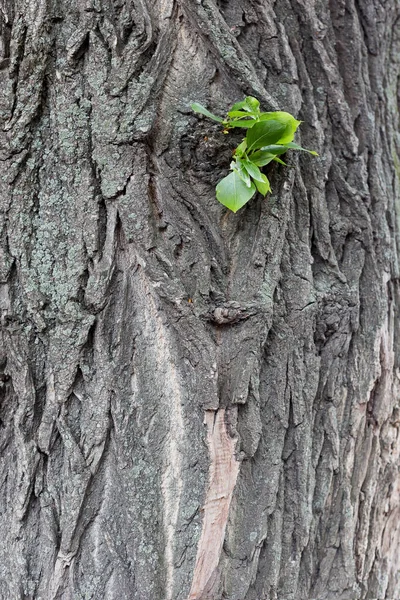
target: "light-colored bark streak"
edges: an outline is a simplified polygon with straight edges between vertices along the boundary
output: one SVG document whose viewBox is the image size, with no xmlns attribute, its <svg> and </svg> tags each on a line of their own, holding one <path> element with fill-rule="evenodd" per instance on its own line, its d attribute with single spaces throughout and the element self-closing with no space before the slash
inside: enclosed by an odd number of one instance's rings
<svg viewBox="0 0 400 600">
<path fill-rule="evenodd" d="M 165 380 L 164 394 L 167 404 L 165 415 L 169 418 L 168 431 L 165 442 L 165 461 L 161 478 L 161 490 L 164 503 L 164 512 L 163 516 L 165 543 L 165 549 L 164 554 L 166 571 L 165 594 L 165 600 L 173 599 L 175 566 L 174 545 L 183 486 L 182 473 L 182 453 L 184 446 L 184 423 L 182 411 L 182 396 L 178 373 L 174 365 L 174 361 L 169 350 L 170 346 L 162 320 L 156 307 L 150 291 L 145 287 L 147 294 L 146 334 L 149 340 L 153 341 L 155 364 Z"/>
<path fill-rule="evenodd" d="M 205 598 L 204 594 L 211 593 L 217 579 L 217 570 L 224 540 L 230 505 L 239 470 L 239 463 L 235 457 L 235 449 L 236 439 L 231 437 L 227 431 L 225 421 L 225 409 L 221 409 L 216 412 L 212 411 L 206 411 L 205 418 L 207 429 L 207 438 L 210 455 L 209 485 L 204 506 L 204 515 L 202 531 L 198 549 L 195 567 L 189 600 L 198 600 Z"/>
<path fill-rule="evenodd" d="M 179 438 L 181 437 L 183 429 L 183 421 L 181 411 L 181 397 L 177 383 L 173 373 L 171 373 L 171 379 L 170 384 L 171 388 L 175 388 L 176 393 L 173 394 L 173 415 L 170 422 L 170 434 L 167 441 L 168 455 L 169 459 L 162 477 L 162 483 L 161 487 L 164 500 L 164 524 L 166 538 L 165 559 L 167 569 L 166 588 L 166 600 L 171 600 L 173 596 L 174 572 L 174 540 L 175 536 L 183 485 L 182 476 L 182 462 Z M 172 428 L 176 428 L 177 435 L 172 434 Z"/>
</svg>

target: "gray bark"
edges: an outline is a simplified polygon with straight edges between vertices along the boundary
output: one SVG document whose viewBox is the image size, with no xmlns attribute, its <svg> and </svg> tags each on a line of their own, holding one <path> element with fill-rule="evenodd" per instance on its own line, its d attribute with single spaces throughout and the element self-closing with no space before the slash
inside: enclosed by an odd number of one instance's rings
<svg viewBox="0 0 400 600">
<path fill-rule="evenodd" d="M 281 0 L 57 0 L 4 0 L 1 7 L 1 242 L 0 299 L 1 316 L 0 463 L 0 599 L 5 600 L 301 600 L 392 599 L 400 597 L 399 219 L 400 215 L 399 107 L 400 7 L 397 0 Z M 301 118 L 301 143 L 318 151 L 320 158 L 289 156 L 293 169 L 277 166 L 269 171 L 274 192 L 265 199 L 258 196 L 234 216 L 215 201 L 214 186 L 225 173 L 240 133 L 224 136 L 217 125 L 193 114 L 187 106 L 195 100 L 222 114 L 247 93 L 259 97 L 264 111 L 278 107 Z"/>
</svg>

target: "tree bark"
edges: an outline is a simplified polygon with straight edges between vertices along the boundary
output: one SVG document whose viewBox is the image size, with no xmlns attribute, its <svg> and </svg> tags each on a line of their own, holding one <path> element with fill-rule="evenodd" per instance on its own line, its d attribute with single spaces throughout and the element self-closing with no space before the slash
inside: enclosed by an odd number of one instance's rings
<svg viewBox="0 0 400 600">
<path fill-rule="evenodd" d="M 6 600 L 301 600 L 392 599 L 400 597 L 399 283 L 400 151 L 400 6 L 397 0 L 280 0 L 58 0 L 4 0 L 1 11 L 1 259 L 0 282 L 1 333 L 0 446 L 0 598 Z M 258 97 L 264 110 L 285 109 L 301 119 L 301 145 L 317 150 L 320 158 L 289 156 L 292 169 L 276 166 L 268 172 L 274 191 L 265 200 L 259 195 L 235 215 L 215 201 L 215 185 L 227 172 L 231 153 L 243 133 L 223 135 L 219 126 L 191 113 L 190 102 L 198 101 L 220 114 L 247 94 Z"/>
</svg>

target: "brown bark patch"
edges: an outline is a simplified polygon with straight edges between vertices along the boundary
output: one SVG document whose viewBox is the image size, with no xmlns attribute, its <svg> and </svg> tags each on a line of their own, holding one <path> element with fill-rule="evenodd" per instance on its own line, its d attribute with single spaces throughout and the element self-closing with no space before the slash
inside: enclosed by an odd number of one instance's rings
<svg viewBox="0 0 400 600">
<path fill-rule="evenodd" d="M 209 476 L 209 485 L 205 501 L 203 526 L 197 554 L 196 562 L 191 590 L 189 596 L 189 600 L 206 600 L 212 597 L 213 592 L 218 585 L 218 566 L 224 540 L 230 505 L 239 470 L 239 463 L 235 457 L 235 450 L 236 438 L 232 438 L 227 431 L 225 420 L 225 409 L 221 409 L 216 412 L 212 411 L 205 411 L 205 420 L 207 427 L 207 438 L 211 460 Z"/>
</svg>

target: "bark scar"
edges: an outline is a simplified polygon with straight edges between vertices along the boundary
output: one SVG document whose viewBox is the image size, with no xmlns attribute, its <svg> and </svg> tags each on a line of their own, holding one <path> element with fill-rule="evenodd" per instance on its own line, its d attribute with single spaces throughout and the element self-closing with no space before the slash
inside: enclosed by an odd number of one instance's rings
<svg viewBox="0 0 400 600">
<path fill-rule="evenodd" d="M 200 600 L 213 597 L 213 591 L 218 585 L 218 566 L 222 549 L 233 491 L 235 487 L 239 470 L 239 463 L 235 457 L 236 438 L 232 438 L 227 431 L 225 421 L 225 408 L 217 411 L 205 411 L 205 421 L 207 428 L 207 439 L 210 455 L 209 483 L 203 510 L 204 517 L 202 531 L 199 543 L 192 584 L 188 600 Z"/>
</svg>

